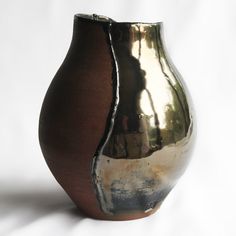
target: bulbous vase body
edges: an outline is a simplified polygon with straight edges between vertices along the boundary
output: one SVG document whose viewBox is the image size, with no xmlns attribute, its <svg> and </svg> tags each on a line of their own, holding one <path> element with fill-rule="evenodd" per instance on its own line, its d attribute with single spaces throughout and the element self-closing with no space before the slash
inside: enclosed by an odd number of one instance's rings
<svg viewBox="0 0 236 236">
<path fill-rule="evenodd" d="M 194 129 L 192 109 L 188 92 L 179 74 L 171 62 L 163 45 L 162 32 L 162 23 L 126 23 L 116 22 L 108 18 L 95 15 L 89 16 L 80 14 L 75 16 L 72 42 L 67 55 L 62 65 L 56 74 L 47 92 L 42 106 L 39 124 L 39 136 L 42 152 L 49 167 L 56 179 L 79 208 L 89 216 L 100 219 L 123 220 L 139 218 L 152 214 L 157 209 L 176 183 L 178 179 L 183 173 L 189 161 L 193 140 Z"/>
</svg>

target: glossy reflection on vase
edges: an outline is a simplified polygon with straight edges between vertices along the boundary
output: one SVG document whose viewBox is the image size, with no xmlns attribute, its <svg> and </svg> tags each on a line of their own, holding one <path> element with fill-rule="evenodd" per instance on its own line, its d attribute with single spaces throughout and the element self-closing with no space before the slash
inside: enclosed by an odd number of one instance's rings
<svg viewBox="0 0 236 236">
<path fill-rule="evenodd" d="M 179 74 L 171 62 L 163 45 L 162 32 L 162 23 L 130 23 L 116 22 L 106 17 L 94 15 L 84 15 L 80 14 L 75 16 L 73 39 L 68 53 L 62 65 L 53 80 L 45 97 L 40 116 L 39 131 L 40 142 L 43 153 L 48 165 L 55 177 L 71 198 L 80 209 L 92 217 L 101 219 L 122 220 L 140 218 L 152 214 L 157 209 L 176 183 L 188 164 L 192 147 L 194 131 L 192 109 L 188 92 Z"/>
</svg>

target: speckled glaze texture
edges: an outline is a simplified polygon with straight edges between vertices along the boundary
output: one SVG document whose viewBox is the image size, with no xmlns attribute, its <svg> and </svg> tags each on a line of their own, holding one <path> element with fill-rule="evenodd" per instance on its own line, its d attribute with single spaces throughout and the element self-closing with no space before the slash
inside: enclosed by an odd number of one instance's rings
<svg viewBox="0 0 236 236">
<path fill-rule="evenodd" d="M 162 23 L 138 23 L 116 22 L 109 18 L 95 15 L 84 15 L 80 14 L 75 16 L 74 23 L 74 31 L 71 45 L 65 60 L 55 76 L 47 92 L 42 106 L 39 125 L 39 134 L 40 144 L 46 161 L 52 173 L 78 207 L 86 214 L 95 218 L 113 220 L 126 220 L 139 218 L 147 216 L 156 211 L 184 172 L 189 160 L 193 144 L 194 130 L 193 113 L 189 94 L 180 75 L 169 58 L 163 44 L 162 31 Z"/>
</svg>

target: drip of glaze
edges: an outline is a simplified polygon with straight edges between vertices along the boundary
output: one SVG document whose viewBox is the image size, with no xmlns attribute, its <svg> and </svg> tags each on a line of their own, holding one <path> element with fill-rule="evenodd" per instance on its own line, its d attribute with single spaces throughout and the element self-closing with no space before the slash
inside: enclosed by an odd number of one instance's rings
<svg viewBox="0 0 236 236">
<path fill-rule="evenodd" d="M 101 141 L 93 158 L 92 165 L 92 179 L 95 187 L 96 195 L 102 211 L 108 214 L 112 214 L 111 212 L 107 211 L 108 210 L 104 207 L 106 204 L 104 201 L 104 195 L 102 190 L 99 184 L 99 177 L 97 173 L 96 172 L 97 167 L 97 163 L 103 152 L 104 148 L 108 141 L 112 133 L 112 132 L 114 125 L 114 121 L 116 116 L 118 104 L 119 104 L 119 72 L 117 58 L 115 54 L 111 32 L 112 23 L 110 22 L 108 26 L 108 40 L 110 48 L 113 64 L 112 62 L 113 71 L 112 76 L 113 84 L 112 82 L 113 90 L 113 100 L 109 116 L 107 122 L 104 135 L 101 140 Z M 115 71 L 115 76 L 114 74 Z"/>
</svg>

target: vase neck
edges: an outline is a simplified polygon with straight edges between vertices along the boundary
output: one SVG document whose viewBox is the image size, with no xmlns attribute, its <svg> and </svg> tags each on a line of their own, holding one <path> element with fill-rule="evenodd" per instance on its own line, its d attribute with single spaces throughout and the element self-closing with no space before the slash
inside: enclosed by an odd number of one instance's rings
<svg viewBox="0 0 236 236">
<path fill-rule="evenodd" d="M 156 51 L 164 51 L 163 46 L 162 34 L 163 26 L 163 22 L 153 23 L 127 22 L 117 22 L 110 18 L 103 16 L 94 15 L 75 14 L 74 29 L 73 37 L 77 42 L 78 36 L 87 35 L 91 43 L 98 44 L 96 35 L 102 30 L 107 36 L 108 40 L 112 39 L 114 45 L 121 50 L 133 50 L 133 52 L 138 51 L 140 52 L 135 52 L 139 54 L 144 50 L 145 51 L 149 50 Z"/>
<path fill-rule="evenodd" d="M 117 52 L 128 49 L 136 58 L 139 58 L 142 54 L 144 57 L 146 52 L 150 53 L 151 52 L 155 54 L 159 53 L 165 49 L 163 49 L 162 34 L 162 23 L 151 24 L 141 23 L 123 23 L 113 24 L 112 22 L 110 31 L 112 37 L 113 43 L 117 49 Z"/>
</svg>

